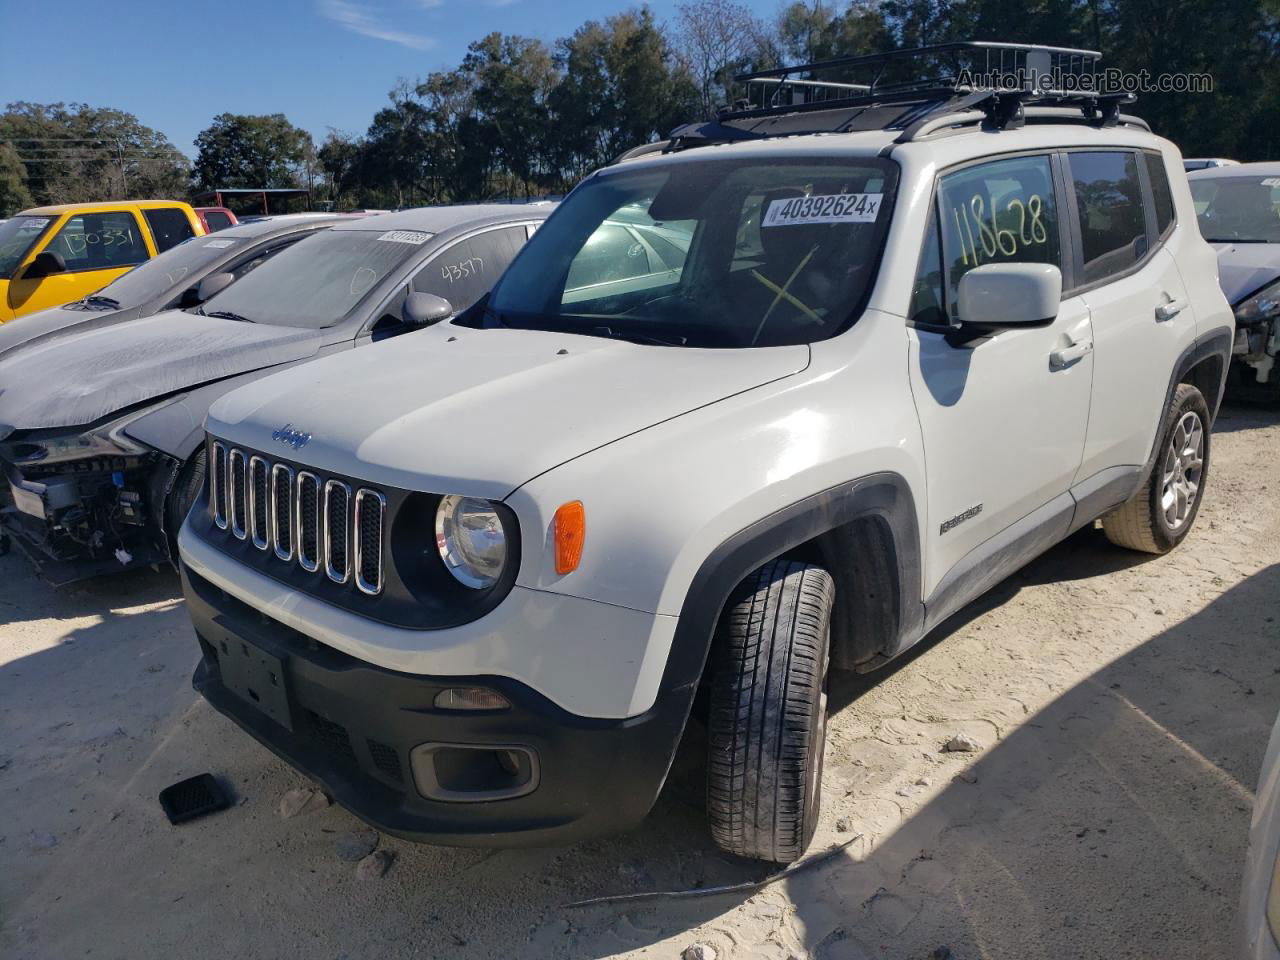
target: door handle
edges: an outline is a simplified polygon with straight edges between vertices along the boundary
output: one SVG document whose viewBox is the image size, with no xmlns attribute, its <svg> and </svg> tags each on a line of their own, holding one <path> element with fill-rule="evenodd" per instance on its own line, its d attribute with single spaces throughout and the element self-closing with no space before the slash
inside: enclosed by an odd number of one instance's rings
<svg viewBox="0 0 1280 960">
<path fill-rule="evenodd" d="M 1165 303 L 1156 306 L 1155 311 L 1155 318 L 1157 322 L 1164 322 L 1170 320 L 1188 306 L 1188 301 L 1184 298 L 1172 298 Z"/>
<path fill-rule="evenodd" d="M 1055 371 L 1066 369 L 1073 365 L 1090 353 L 1094 347 L 1093 339 L 1085 339 L 1076 342 L 1069 346 L 1052 351 L 1050 355 L 1050 370 Z"/>
</svg>

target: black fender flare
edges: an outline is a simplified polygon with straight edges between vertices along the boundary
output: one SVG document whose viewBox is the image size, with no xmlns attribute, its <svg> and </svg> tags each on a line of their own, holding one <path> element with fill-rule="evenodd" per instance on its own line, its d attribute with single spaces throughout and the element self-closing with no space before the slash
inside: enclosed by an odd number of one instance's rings
<svg viewBox="0 0 1280 960">
<path fill-rule="evenodd" d="M 1223 326 L 1197 338 L 1179 357 L 1170 376 L 1164 403 L 1160 409 L 1149 457 L 1139 475 L 1139 480 L 1134 489 L 1134 494 L 1147 483 L 1160 453 L 1161 432 L 1160 426 L 1171 403 L 1178 384 L 1184 381 L 1188 372 L 1207 358 L 1219 356 L 1222 363 L 1221 375 L 1213 396 L 1205 396 L 1210 413 L 1211 421 L 1215 421 L 1224 395 L 1227 375 L 1230 366 L 1234 337 L 1234 328 Z"/>
<path fill-rule="evenodd" d="M 898 473 L 880 472 L 832 487 L 783 508 L 755 522 L 722 542 L 706 557 L 693 578 L 685 596 L 660 688 L 670 693 L 681 691 L 686 699 L 682 727 L 708 658 L 718 618 L 734 588 L 760 565 L 856 520 L 872 517 L 882 520 L 892 539 L 897 576 L 898 637 L 889 654 L 896 653 L 905 638 L 918 636 L 923 625 L 921 545 L 914 497 L 907 481 Z"/>
</svg>

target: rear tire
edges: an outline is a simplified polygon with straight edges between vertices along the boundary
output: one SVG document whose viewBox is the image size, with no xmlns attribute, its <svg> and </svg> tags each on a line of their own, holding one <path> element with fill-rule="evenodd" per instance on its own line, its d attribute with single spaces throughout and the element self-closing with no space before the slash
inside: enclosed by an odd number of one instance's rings
<svg viewBox="0 0 1280 960">
<path fill-rule="evenodd" d="M 201 447 L 180 469 L 176 480 L 165 505 L 165 540 L 168 548 L 170 561 L 177 569 L 179 558 L 177 544 L 178 533 L 191 507 L 199 495 L 205 479 L 207 458 L 205 448 Z"/>
<path fill-rule="evenodd" d="M 1129 501 L 1102 517 L 1103 531 L 1113 544 L 1133 550 L 1156 554 L 1167 553 L 1184 540 L 1194 524 L 1209 475 L 1210 417 L 1205 399 L 1198 389 L 1188 384 L 1179 384 L 1162 425 L 1159 450 L 1148 481 Z"/>
<path fill-rule="evenodd" d="M 740 856 L 787 864 L 799 858 L 812 839 L 818 820 L 825 735 L 831 611 L 835 588 L 828 572 L 818 566 L 791 560 L 774 560 L 760 568 L 739 586 L 721 617 L 712 653 L 708 746 L 708 814 L 713 838 L 722 849 Z"/>
</svg>

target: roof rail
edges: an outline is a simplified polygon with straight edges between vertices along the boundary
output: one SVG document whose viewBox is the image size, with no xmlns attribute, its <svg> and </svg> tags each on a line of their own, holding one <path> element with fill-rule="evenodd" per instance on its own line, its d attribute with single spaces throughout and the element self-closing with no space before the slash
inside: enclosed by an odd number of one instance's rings
<svg viewBox="0 0 1280 960">
<path fill-rule="evenodd" d="M 1099 91 L 1098 51 L 1014 43 L 960 41 L 764 70 L 737 76 L 747 94 L 709 122 L 686 124 L 674 130 L 662 150 L 669 152 L 709 144 L 809 133 L 897 129 L 899 143 L 957 132 L 977 125 L 990 130 L 1014 129 L 1028 121 L 1147 127 L 1143 121 L 1120 113 L 1119 106 L 1135 101 L 1133 94 L 1110 94 Z"/>
</svg>

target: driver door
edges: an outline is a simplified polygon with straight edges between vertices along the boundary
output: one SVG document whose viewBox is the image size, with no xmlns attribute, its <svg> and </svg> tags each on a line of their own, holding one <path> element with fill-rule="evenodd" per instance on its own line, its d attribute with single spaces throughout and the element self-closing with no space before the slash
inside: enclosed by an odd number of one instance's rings
<svg viewBox="0 0 1280 960">
<path fill-rule="evenodd" d="M 1070 484 L 1081 462 L 1087 429 L 1093 366 L 1089 310 L 1079 296 L 1063 299 L 1058 316 L 1048 324 L 999 330 L 969 340 L 956 336 L 956 295 L 960 277 L 977 265 L 994 262 L 1050 263 L 1063 269 L 1064 237 L 1055 157 L 1039 155 L 988 161 L 944 174 L 939 180 L 933 222 L 920 267 L 909 330 L 911 386 L 924 441 L 927 476 L 927 527 L 925 531 L 925 589 L 931 625 L 1014 570 L 1049 541 L 1065 533 L 1071 518 Z M 1050 358 L 1074 343 L 1080 356 L 1064 366 Z"/>
</svg>

